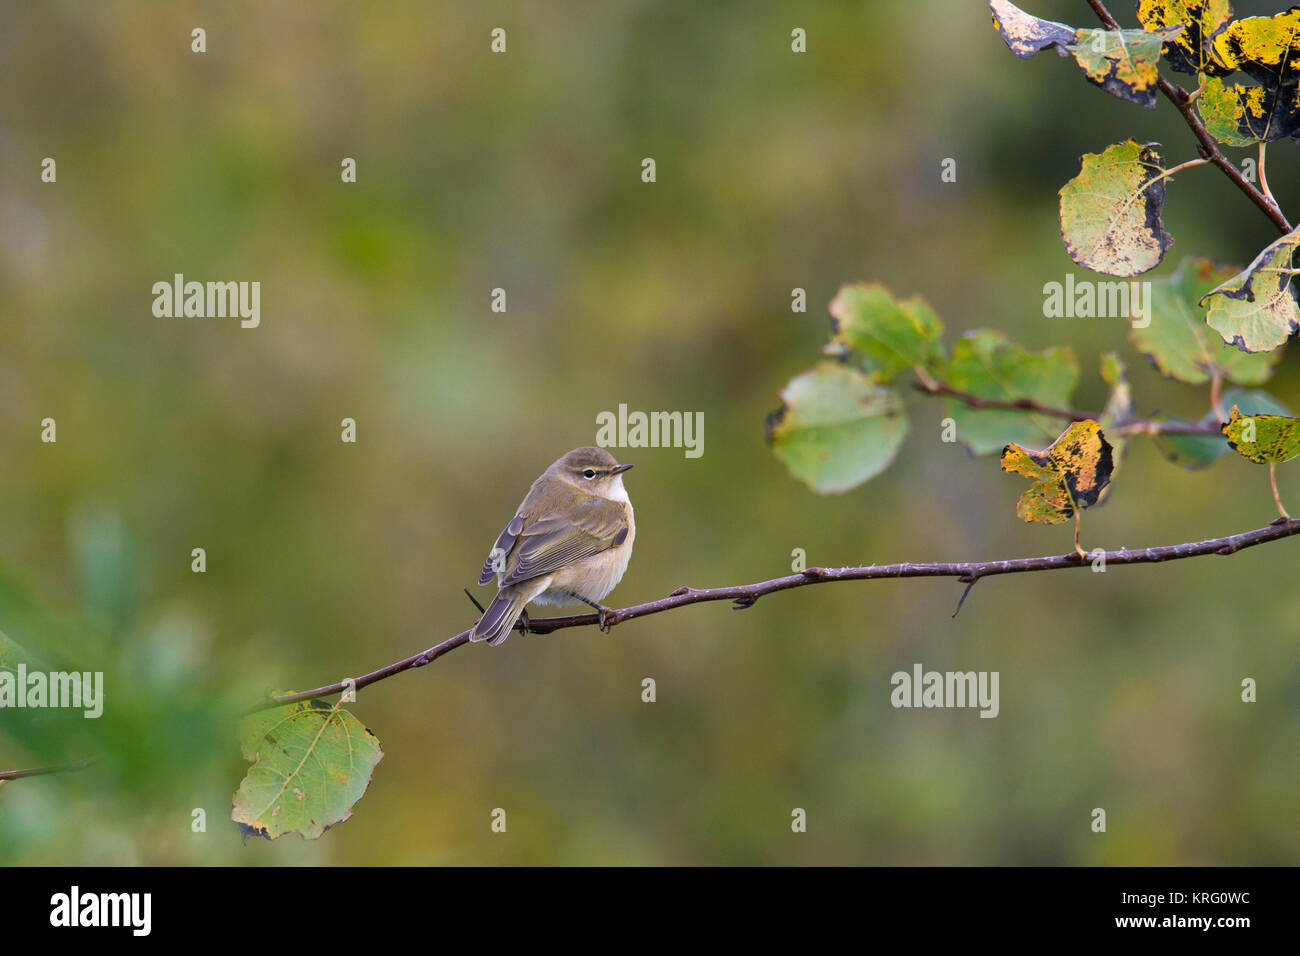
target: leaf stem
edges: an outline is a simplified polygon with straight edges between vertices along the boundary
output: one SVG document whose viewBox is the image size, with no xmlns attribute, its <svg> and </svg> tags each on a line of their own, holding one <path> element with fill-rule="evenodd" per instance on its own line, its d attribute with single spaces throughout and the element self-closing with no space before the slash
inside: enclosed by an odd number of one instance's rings
<svg viewBox="0 0 1300 956">
<path fill-rule="evenodd" d="M 1269 461 L 1269 467 L 1270 483 L 1274 500 L 1279 513 L 1283 519 L 1291 520 L 1289 515 L 1283 505 L 1281 500 L 1277 483 L 1276 470 L 1276 461 Z"/>
<path fill-rule="evenodd" d="M 1149 188 L 1151 184 L 1165 178 L 1170 177 L 1183 170 L 1194 167 L 1209 164 L 1210 160 L 1203 158 L 1196 158 L 1163 170 L 1161 174 L 1155 177 L 1142 188 Z"/>
<path fill-rule="evenodd" d="M 1258 168 L 1261 190 L 1269 202 L 1275 209 L 1279 207 L 1272 193 L 1268 184 L 1266 170 L 1266 142 L 1259 142 Z"/>
<path fill-rule="evenodd" d="M 920 385 L 923 391 L 933 394 L 941 387 L 939 382 L 934 378 L 924 366 L 920 365 L 914 365 L 913 370 L 919 380 Z"/>
</svg>

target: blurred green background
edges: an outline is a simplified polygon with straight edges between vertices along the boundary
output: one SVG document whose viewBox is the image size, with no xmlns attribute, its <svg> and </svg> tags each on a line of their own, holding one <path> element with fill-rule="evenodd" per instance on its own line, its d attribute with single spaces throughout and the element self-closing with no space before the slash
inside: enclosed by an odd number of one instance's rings
<svg viewBox="0 0 1300 956">
<path fill-rule="evenodd" d="M 990 325 L 1028 346 L 1072 345 L 1082 367 L 1077 406 L 1102 405 L 1098 353 L 1115 348 L 1128 360 L 1139 411 L 1200 416 L 1206 391 L 1163 381 L 1129 347 L 1121 320 L 1043 318 L 1042 285 L 1076 271 L 1059 242 L 1055 193 L 1089 152 L 1129 137 L 1162 142 L 1170 164 L 1194 157 L 1192 137 L 1165 101 L 1153 114 L 1105 95 L 1053 54 L 1017 61 L 994 31 L 983 0 L 659 3 L 2 3 L 0 8 L 0 630 L 46 661 L 107 672 L 106 716 L 0 711 L 0 770 L 104 753 L 94 769 L 0 786 L 0 863 L 1294 864 L 1299 856 L 1300 665 L 1295 542 L 1166 565 L 988 579 L 951 619 L 961 584 L 919 580 L 830 585 L 770 596 L 743 614 L 709 604 L 622 624 L 472 647 L 363 691 L 354 709 L 386 751 L 353 818 L 316 840 L 240 841 L 228 811 L 243 770 L 230 716 L 270 688 L 307 688 L 386 665 L 467 627 L 477 615 L 462 593 L 534 476 L 566 449 L 595 441 L 595 414 L 618 408 L 704 411 L 704 457 L 690 461 L 677 449 L 621 450 L 638 521 L 636 552 L 613 605 L 789 573 L 793 548 L 822 565 L 1015 557 L 1068 550 L 1069 529 L 1023 525 L 1013 514 L 1023 482 L 939 439 L 941 404 L 915 396 L 910 439 L 886 475 L 847 495 L 819 498 L 791 478 L 763 444 L 763 420 L 786 381 L 815 362 L 829 330 L 825 306 L 843 281 L 880 279 L 899 295 L 924 294 L 956 335 Z M 1261 526 L 1273 517 L 1265 470 L 1231 455 L 1193 474 L 1135 441 L 1105 507 L 1085 516 L 1084 544 L 1116 549 L 1197 540 Z M 1164 222 L 1177 241 L 1157 277 L 1193 253 L 1245 264 L 1276 233 L 1212 168 L 1181 173 L 1169 187 Z M 928 669 L 1000 671 L 1001 715 L 892 709 L 889 675 L 919 662 Z M 153 317 L 151 285 L 178 272 L 194 279 L 261 281 L 262 323 Z M 1295 145 L 1273 144 L 1269 179 L 1284 208 L 1300 217 Z M 1300 409 L 1300 357 L 1291 349 L 1269 390 Z M 1083 0 L 1035 0 L 1031 13 L 1092 27 Z M 1282 468 L 1282 493 L 1300 508 L 1300 468 Z M 1241 678 L 1258 679 L 1259 703 L 1240 703 Z M 489 53 L 491 28 L 507 29 L 508 54 Z M 790 313 L 791 288 L 808 289 L 808 314 Z M 44 156 L 57 159 L 58 184 L 38 180 Z M 341 418 L 358 420 L 358 443 L 340 442 Z M 494 807 L 508 810 L 508 834 L 489 832 Z M 1090 832 L 1091 808 L 1107 809 L 1108 833 Z M 44 417 L 57 419 L 58 444 L 39 442 Z M 193 27 L 206 28 L 208 53 L 189 52 Z M 508 313 L 489 311 L 492 288 L 507 289 Z M 639 181 L 644 156 L 657 159 L 657 184 Z M 208 573 L 190 572 L 193 547 L 207 549 Z M 808 833 L 791 833 L 792 808 L 807 809 Z M 790 52 L 792 28 L 807 30 L 808 53 Z M 358 183 L 339 182 L 346 156 L 358 160 Z M 657 703 L 641 703 L 642 678 L 657 680 Z M 939 181 L 947 157 L 957 160 L 957 183 Z M 1116 0 L 1113 11 L 1132 26 L 1134 3 Z"/>
</svg>

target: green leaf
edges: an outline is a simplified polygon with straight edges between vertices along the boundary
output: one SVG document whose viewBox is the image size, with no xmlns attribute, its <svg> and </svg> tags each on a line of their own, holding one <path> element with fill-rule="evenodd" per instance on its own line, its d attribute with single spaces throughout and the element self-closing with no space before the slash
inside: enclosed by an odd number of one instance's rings
<svg viewBox="0 0 1300 956">
<path fill-rule="evenodd" d="M 1226 25 L 1233 15 L 1229 0 L 1140 0 L 1137 16 L 1140 23 L 1146 30 L 1154 31 L 1179 25 L 1185 27 L 1181 33 L 1165 43 L 1164 55 L 1172 70 L 1193 75 L 1201 74 L 1220 75 L 1230 71 L 1218 64 L 1210 50 L 1211 41 Z"/>
<path fill-rule="evenodd" d="M 1125 277 L 1144 273 L 1160 263 L 1173 240 L 1164 230 L 1160 216 L 1164 198 L 1163 160 L 1151 147 L 1131 140 L 1109 146 L 1102 154 L 1083 154 L 1080 173 L 1060 190 L 1060 219 L 1063 241 L 1073 261 L 1096 272 Z"/>
<path fill-rule="evenodd" d="M 1244 414 L 1263 414 L 1288 416 L 1292 414 L 1289 408 L 1269 393 L 1258 389 L 1229 388 L 1224 393 L 1220 401 L 1226 409 L 1235 405 L 1240 407 Z M 1212 410 L 1206 417 L 1209 421 L 1218 421 Z"/>
<path fill-rule="evenodd" d="M 1150 321 L 1145 327 L 1131 326 L 1129 337 L 1135 348 L 1147 357 L 1162 375 L 1192 385 L 1207 384 L 1217 371 L 1227 380 L 1248 385 L 1261 384 L 1269 378 L 1282 351 L 1255 354 L 1243 352 L 1226 343 L 1207 326 L 1206 318 L 1207 309 L 1199 304 L 1202 298 L 1240 271 L 1235 267 L 1221 267 L 1204 258 L 1187 258 L 1172 275 L 1150 282 Z"/>
<path fill-rule="evenodd" d="M 1102 430 L 1133 420 L 1134 415 L 1134 405 L 1130 386 L 1126 376 L 1126 365 L 1115 352 L 1102 353 L 1100 364 L 1100 375 L 1110 388 L 1106 405 L 1099 420 Z M 1119 469 L 1127 448 L 1128 440 L 1127 436 L 1120 436 L 1111 441 L 1112 477 Z M 1107 498 L 1113 486 L 1109 484 L 1101 491 L 1101 502 Z"/>
<path fill-rule="evenodd" d="M 1222 430 L 1232 448 L 1245 458 L 1257 463 L 1284 462 L 1300 455 L 1300 419 L 1286 416 L 1257 414 L 1243 415 L 1239 407 L 1235 406 L 1231 409 L 1229 422 L 1222 425 Z"/>
<path fill-rule="evenodd" d="M 1170 461 L 1188 470 L 1199 470 L 1209 465 L 1229 449 L 1220 436 L 1159 433 L 1153 439 L 1158 450 Z M 1159 416 L 1154 420 L 1178 424 L 1186 424 L 1181 420 Z"/>
<path fill-rule="evenodd" d="M 1300 241 L 1300 228 L 1269 244 L 1256 258 L 1249 267 L 1221 284 L 1203 297 L 1202 302 L 1208 302 L 1207 323 L 1227 342 L 1246 352 L 1265 352 L 1277 348 L 1300 326 L 1300 315 L 1292 286 L 1291 259 Z"/>
<path fill-rule="evenodd" d="M 1055 45 L 1063 56 L 1066 45 L 1075 41 L 1076 30 L 1067 25 L 1034 17 L 1006 0 L 990 0 L 989 4 L 995 26 L 1010 49 L 1018 58 L 1027 58 L 1044 49 Z"/>
<path fill-rule="evenodd" d="M 1227 85 L 1217 78 L 1207 79 L 1197 103 L 1197 109 L 1208 132 L 1219 142 L 1229 146 L 1245 147 L 1273 141 L 1293 134 L 1300 130 L 1300 90 L 1294 85 L 1278 87 Z"/>
<path fill-rule="evenodd" d="M 1103 379 L 1110 388 L 1109 396 L 1100 421 L 1103 428 L 1122 423 L 1132 418 L 1134 407 L 1130 387 L 1126 377 L 1126 365 L 1115 352 L 1106 352 L 1101 356 L 1100 373 Z"/>
<path fill-rule="evenodd" d="M 942 340 L 943 325 L 922 297 L 915 297 L 900 303 L 881 285 L 873 283 L 844 285 L 829 306 L 835 333 L 827 350 L 836 353 L 844 349 L 864 355 L 869 370 L 876 372 L 879 381 L 890 382 L 902 371 L 917 366 L 931 367 L 943 358 Z"/>
<path fill-rule="evenodd" d="M 791 473 L 821 495 L 849 490 L 877 475 L 892 462 L 909 426 L 900 397 L 891 389 L 880 385 L 874 378 L 841 363 L 825 362 L 793 379 L 781 393 L 782 407 L 767 417 L 767 439 L 775 455 L 786 464 Z"/>
<path fill-rule="evenodd" d="M 16 672 L 18 665 L 21 663 L 30 665 L 33 661 L 32 657 L 23 648 L 0 630 L 0 671 Z"/>
<path fill-rule="evenodd" d="M 1098 502 L 1113 473 L 1112 449 L 1097 421 L 1086 420 L 1072 423 L 1048 449 L 1030 452 L 1014 442 L 1005 448 L 1001 460 L 1003 470 L 1030 478 L 1034 483 L 1022 495 L 1017 505 L 1017 516 L 1027 522 L 1058 524 L 1074 516 L 1076 507 L 1082 510 Z"/>
<path fill-rule="evenodd" d="M 1163 44 L 1182 31 L 1181 26 L 1157 32 L 1138 30 L 1123 30 L 1115 31 L 1084 29 L 1078 31 L 1074 42 L 1067 47 L 1088 80 L 1116 97 L 1133 102 L 1148 109 L 1156 107 L 1159 74 L 1158 69 Z"/>
<path fill-rule="evenodd" d="M 234 797 L 232 819 L 246 831 L 273 839 L 285 833 L 297 833 L 308 840 L 318 838 L 327 828 L 351 817 L 352 808 L 368 787 L 374 767 L 384 755 L 377 739 L 348 710 L 309 700 L 254 713 L 241 720 L 237 733 L 245 760 L 253 762 Z"/>
<path fill-rule="evenodd" d="M 1189 470 L 1197 470 L 1208 466 L 1228 451 L 1229 447 L 1221 435 L 1197 435 L 1158 433 L 1154 436 L 1154 445 L 1169 460 Z M 1238 388 L 1230 388 L 1223 394 L 1222 403 L 1229 407 L 1238 406 L 1247 414 L 1257 414 L 1290 415 L 1289 410 L 1269 394 L 1260 390 L 1246 390 Z M 1222 425 L 1216 412 L 1211 411 L 1200 420 L 1201 425 Z M 1177 419 L 1168 419 L 1161 417 L 1156 420 L 1182 423 Z"/>
<path fill-rule="evenodd" d="M 948 386 L 983 398 L 1007 402 L 1032 401 L 1044 406 L 1060 407 L 1068 405 L 1078 379 L 1078 366 L 1070 349 L 1058 347 L 1035 354 L 1007 340 L 1003 333 L 993 330 L 978 330 L 960 339 L 955 346 L 951 361 L 939 375 Z M 1056 436 L 1059 419 L 1026 411 L 970 408 L 957 399 L 945 399 L 946 414 L 955 420 L 957 437 L 977 455 L 999 451 L 1009 442 L 1036 444 Z"/>
</svg>

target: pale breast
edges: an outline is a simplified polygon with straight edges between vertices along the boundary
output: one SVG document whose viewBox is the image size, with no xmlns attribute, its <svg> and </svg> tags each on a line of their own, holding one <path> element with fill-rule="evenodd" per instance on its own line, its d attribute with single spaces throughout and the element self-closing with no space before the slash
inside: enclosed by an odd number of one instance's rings
<svg viewBox="0 0 1300 956">
<path fill-rule="evenodd" d="M 622 501 L 627 518 L 628 534 L 621 545 L 584 559 L 554 573 L 548 590 L 533 599 L 537 603 L 561 605 L 579 603 L 574 594 L 597 603 L 616 587 L 628 567 L 636 531 L 632 506 L 624 491 L 622 497 L 613 499 Z"/>
</svg>

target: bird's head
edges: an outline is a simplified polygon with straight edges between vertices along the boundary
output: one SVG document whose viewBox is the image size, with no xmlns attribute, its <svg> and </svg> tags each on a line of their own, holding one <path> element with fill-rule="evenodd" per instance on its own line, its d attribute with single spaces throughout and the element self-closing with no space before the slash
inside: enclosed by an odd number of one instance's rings
<svg viewBox="0 0 1300 956">
<path fill-rule="evenodd" d="M 613 456 L 602 447 L 584 446 L 570 451 L 551 465 L 548 472 L 581 489 L 586 493 L 611 498 L 625 498 L 622 482 L 622 473 L 633 467 L 633 464 L 619 464 Z"/>
</svg>

